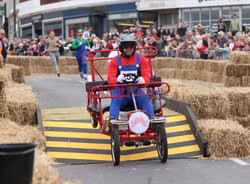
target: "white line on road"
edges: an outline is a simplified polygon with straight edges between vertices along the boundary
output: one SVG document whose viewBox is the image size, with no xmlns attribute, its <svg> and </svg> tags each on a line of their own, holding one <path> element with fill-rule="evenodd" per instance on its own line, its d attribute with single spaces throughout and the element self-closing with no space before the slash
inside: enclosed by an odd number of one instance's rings
<svg viewBox="0 0 250 184">
<path fill-rule="evenodd" d="M 81 83 L 85 84 L 87 82 L 82 81 L 78 81 Z"/>
<path fill-rule="evenodd" d="M 245 166 L 246 165 L 250 165 L 250 164 L 237 158 L 232 158 L 229 160 L 231 160 L 235 162 L 240 165 Z"/>
</svg>

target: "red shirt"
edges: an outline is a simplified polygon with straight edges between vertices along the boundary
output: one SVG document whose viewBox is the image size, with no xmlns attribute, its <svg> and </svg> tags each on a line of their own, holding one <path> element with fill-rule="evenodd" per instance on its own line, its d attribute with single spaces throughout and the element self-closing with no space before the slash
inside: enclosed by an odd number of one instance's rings
<svg viewBox="0 0 250 184">
<path fill-rule="evenodd" d="M 203 46 L 201 47 L 196 47 L 198 52 L 201 53 L 202 53 L 202 51 L 207 49 L 207 47 Z"/>
<path fill-rule="evenodd" d="M 108 69 L 108 84 L 113 85 L 117 84 L 117 80 L 118 64 L 116 58 L 114 57 L 109 64 Z M 141 76 L 142 76 L 146 83 L 150 82 L 150 68 L 148 63 L 146 59 L 142 54 L 141 57 L 140 64 L 140 68 Z M 137 53 L 135 53 L 133 57 L 128 59 L 127 59 L 121 56 L 123 55 L 117 55 L 120 57 L 122 65 L 124 66 L 127 65 L 135 65 L 136 63 Z"/>
</svg>

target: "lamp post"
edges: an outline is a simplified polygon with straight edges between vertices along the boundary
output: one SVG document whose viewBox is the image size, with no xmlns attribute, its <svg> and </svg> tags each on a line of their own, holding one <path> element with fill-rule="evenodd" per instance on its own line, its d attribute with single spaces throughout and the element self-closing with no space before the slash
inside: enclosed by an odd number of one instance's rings
<svg viewBox="0 0 250 184">
<path fill-rule="evenodd" d="M 14 23 L 14 38 L 16 38 L 16 0 L 13 0 L 13 9 Z"/>
</svg>

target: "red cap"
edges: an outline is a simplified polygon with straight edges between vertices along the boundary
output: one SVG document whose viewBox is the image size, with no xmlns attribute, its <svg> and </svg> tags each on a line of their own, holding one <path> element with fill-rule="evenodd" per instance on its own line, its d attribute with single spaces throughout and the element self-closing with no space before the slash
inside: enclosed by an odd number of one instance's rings
<svg viewBox="0 0 250 184">
<path fill-rule="evenodd" d="M 48 32 L 50 33 L 48 34 L 54 33 L 55 35 L 55 31 L 53 30 L 52 30 Z"/>
</svg>

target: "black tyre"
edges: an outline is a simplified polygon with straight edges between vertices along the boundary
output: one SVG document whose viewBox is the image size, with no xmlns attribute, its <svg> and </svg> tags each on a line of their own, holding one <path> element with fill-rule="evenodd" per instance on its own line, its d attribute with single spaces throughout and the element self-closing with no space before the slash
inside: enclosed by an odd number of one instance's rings
<svg viewBox="0 0 250 184">
<path fill-rule="evenodd" d="M 113 163 L 114 166 L 115 164 L 115 166 L 119 165 L 120 161 L 120 147 L 119 132 L 119 127 L 117 125 L 113 125 L 112 127 L 111 136 L 111 151 Z"/>
<path fill-rule="evenodd" d="M 162 163 L 165 163 L 167 161 L 168 157 L 168 149 L 167 138 L 165 130 L 165 123 L 163 123 L 159 125 L 157 129 L 157 137 L 156 146 L 159 158 Z"/>
<path fill-rule="evenodd" d="M 91 116 L 90 118 L 91 120 L 91 124 L 93 128 L 96 128 L 98 125 L 98 123 L 95 117 Z"/>
</svg>

